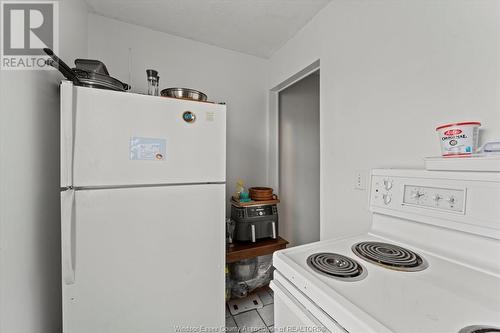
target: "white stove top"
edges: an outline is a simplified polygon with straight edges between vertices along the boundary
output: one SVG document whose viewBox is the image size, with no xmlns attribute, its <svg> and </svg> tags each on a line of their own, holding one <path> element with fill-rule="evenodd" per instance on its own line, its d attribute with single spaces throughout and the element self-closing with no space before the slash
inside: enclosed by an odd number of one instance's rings
<svg viewBox="0 0 500 333">
<path fill-rule="evenodd" d="M 457 332 L 463 327 L 476 324 L 500 326 L 500 276 L 480 271 L 440 257 L 420 249 L 369 234 L 338 240 L 324 241 L 281 251 L 275 254 L 274 265 L 281 276 L 285 277 L 296 287 L 349 332 Z M 355 255 L 351 249 L 351 245 L 362 241 L 378 241 L 396 244 L 415 251 L 427 260 L 429 267 L 422 271 L 414 272 L 404 272 L 388 269 L 368 262 Z M 344 255 L 356 260 L 367 270 L 368 274 L 363 280 L 351 282 L 340 280 L 322 275 L 313 271 L 306 262 L 308 256 L 318 252 L 332 252 Z"/>
</svg>

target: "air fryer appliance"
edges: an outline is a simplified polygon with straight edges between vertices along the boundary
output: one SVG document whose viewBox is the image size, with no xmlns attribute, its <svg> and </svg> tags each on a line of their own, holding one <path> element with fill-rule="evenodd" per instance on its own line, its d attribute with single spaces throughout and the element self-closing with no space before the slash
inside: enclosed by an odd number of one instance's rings
<svg viewBox="0 0 500 333">
<path fill-rule="evenodd" d="M 260 239 L 269 238 L 276 239 L 278 234 L 278 210 L 276 204 L 260 204 L 242 207 L 232 204 L 231 209 L 231 218 L 235 222 L 234 241 L 248 241 L 255 242 Z"/>
</svg>

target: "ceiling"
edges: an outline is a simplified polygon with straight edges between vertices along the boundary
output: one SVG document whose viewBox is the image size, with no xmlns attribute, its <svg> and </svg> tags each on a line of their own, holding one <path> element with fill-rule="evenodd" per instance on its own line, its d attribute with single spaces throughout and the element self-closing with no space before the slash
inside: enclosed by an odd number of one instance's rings
<svg viewBox="0 0 500 333">
<path fill-rule="evenodd" d="M 297 32 L 318 12 L 332 0 L 132 0 L 86 0 L 92 11 L 98 14 L 125 22 L 147 27 L 159 31 L 259 57 L 268 58 L 291 38 Z"/>
</svg>

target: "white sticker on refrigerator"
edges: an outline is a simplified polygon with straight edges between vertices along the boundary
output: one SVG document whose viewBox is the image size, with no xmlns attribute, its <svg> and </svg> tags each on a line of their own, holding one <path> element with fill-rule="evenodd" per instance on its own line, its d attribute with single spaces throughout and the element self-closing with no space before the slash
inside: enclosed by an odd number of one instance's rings
<svg viewBox="0 0 500 333">
<path fill-rule="evenodd" d="M 130 160 L 149 160 L 160 161 L 165 160 L 166 148 L 166 140 L 157 138 L 130 137 L 130 142 L 129 150 L 130 154 Z"/>
<path fill-rule="evenodd" d="M 215 119 L 215 112 L 207 112 L 206 115 L 206 120 L 209 121 L 214 121 Z"/>
</svg>

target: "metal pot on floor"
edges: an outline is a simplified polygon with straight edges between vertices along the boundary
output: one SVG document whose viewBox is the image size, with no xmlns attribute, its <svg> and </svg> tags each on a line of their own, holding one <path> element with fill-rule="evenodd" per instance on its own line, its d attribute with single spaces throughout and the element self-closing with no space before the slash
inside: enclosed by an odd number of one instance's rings
<svg viewBox="0 0 500 333">
<path fill-rule="evenodd" d="M 255 278 L 257 271 L 257 258 L 251 258 L 249 259 L 244 259 L 239 261 L 232 264 L 231 269 L 231 278 L 235 281 L 239 282 L 251 280 L 251 279 Z"/>
</svg>

